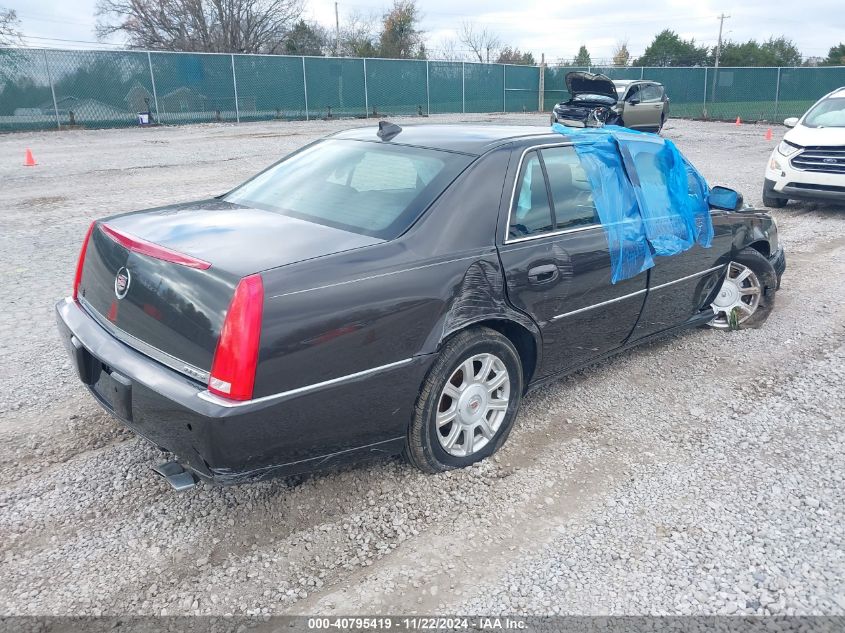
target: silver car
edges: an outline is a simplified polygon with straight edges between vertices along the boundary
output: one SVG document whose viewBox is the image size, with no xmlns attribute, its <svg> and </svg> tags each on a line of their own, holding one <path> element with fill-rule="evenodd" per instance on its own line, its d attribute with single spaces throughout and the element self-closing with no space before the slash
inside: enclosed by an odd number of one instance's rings
<svg viewBox="0 0 845 633">
<path fill-rule="evenodd" d="M 613 80 L 618 100 L 615 108 L 622 120 L 621 126 L 646 131 L 660 132 L 669 114 L 669 99 L 662 84 L 647 80 Z"/>
<path fill-rule="evenodd" d="M 594 127 L 606 124 L 619 125 L 633 129 L 659 133 L 668 117 L 669 109 L 669 100 L 662 85 L 657 82 L 645 80 L 613 80 L 602 74 L 596 74 L 580 71 L 572 71 L 566 75 L 566 85 L 571 98 L 554 106 L 551 116 L 551 124 L 560 123 L 573 127 Z"/>
</svg>

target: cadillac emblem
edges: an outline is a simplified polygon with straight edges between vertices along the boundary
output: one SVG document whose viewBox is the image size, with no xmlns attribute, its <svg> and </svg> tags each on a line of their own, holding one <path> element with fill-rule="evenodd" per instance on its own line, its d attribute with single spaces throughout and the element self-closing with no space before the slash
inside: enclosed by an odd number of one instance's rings
<svg viewBox="0 0 845 633">
<path fill-rule="evenodd" d="M 117 273 L 114 284 L 114 288 L 115 294 L 118 299 L 123 299 L 127 294 L 131 281 L 131 276 L 129 270 L 123 266 Z"/>
</svg>

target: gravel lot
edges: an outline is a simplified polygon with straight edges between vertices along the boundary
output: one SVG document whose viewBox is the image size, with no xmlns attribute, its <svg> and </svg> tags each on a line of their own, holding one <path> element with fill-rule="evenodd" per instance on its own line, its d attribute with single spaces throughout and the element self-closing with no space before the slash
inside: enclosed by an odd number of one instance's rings
<svg viewBox="0 0 845 633">
<path fill-rule="evenodd" d="M 793 204 L 775 212 L 790 264 L 774 312 L 763 329 L 735 332 L 698 330 L 618 356 L 529 395 L 505 449 L 492 459 L 467 470 L 426 477 L 395 459 L 302 478 L 230 488 L 204 486 L 176 495 L 148 469 L 163 457 L 103 414 L 76 380 L 56 337 L 52 304 L 69 292 L 80 242 L 91 219 L 137 208 L 217 194 L 315 137 L 362 122 L 339 121 L 14 134 L 0 137 L 0 291 L 8 302 L 0 317 L 3 388 L 0 392 L 0 606 L 0 614 L 484 613 L 671 614 L 845 614 L 845 208 Z M 759 205 L 764 162 L 783 130 L 767 143 L 764 127 L 671 120 L 666 131 L 712 183 L 735 187 Z M 437 121 L 547 122 L 539 115 L 478 116 L 437 117 Z M 28 146 L 40 163 L 35 169 L 21 167 Z"/>
</svg>

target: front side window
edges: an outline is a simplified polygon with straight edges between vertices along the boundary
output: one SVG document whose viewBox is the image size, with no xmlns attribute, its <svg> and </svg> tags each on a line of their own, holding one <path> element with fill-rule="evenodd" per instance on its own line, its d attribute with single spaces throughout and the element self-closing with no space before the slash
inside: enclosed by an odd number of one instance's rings
<svg viewBox="0 0 845 633">
<path fill-rule="evenodd" d="M 541 151 L 547 174 L 552 198 L 555 221 L 555 229 L 559 230 L 594 224 L 599 222 L 588 177 L 573 146 L 546 148 Z"/>
<path fill-rule="evenodd" d="M 326 140 L 318 143 L 283 160 L 225 196 L 225 201 L 271 211 L 312 222 L 384 239 L 391 239 L 403 233 L 474 158 L 450 152 L 372 142 L 348 140 Z"/>
<path fill-rule="evenodd" d="M 519 184 L 510 219 L 509 238 L 517 238 L 540 234 L 552 230 L 553 223 L 546 185 L 542 167 L 538 153 L 535 151 L 525 156 L 519 177 Z"/>
</svg>

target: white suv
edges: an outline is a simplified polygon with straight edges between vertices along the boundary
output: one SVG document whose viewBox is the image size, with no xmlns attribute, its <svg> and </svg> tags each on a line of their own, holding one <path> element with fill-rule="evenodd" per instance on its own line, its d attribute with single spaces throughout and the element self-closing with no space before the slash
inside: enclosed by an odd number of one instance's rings
<svg viewBox="0 0 845 633">
<path fill-rule="evenodd" d="M 768 207 L 782 208 L 789 200 L 818 200 L 845 204 L 845 87 L 840 87 L 822 98 L 799 119 L 794 117 L 785 120 L 783 124 L 794 129 L 788 131 L 779 145 L 773 150 L 766 169 L 763 193 L 763 204 Z"/>
</svg>

